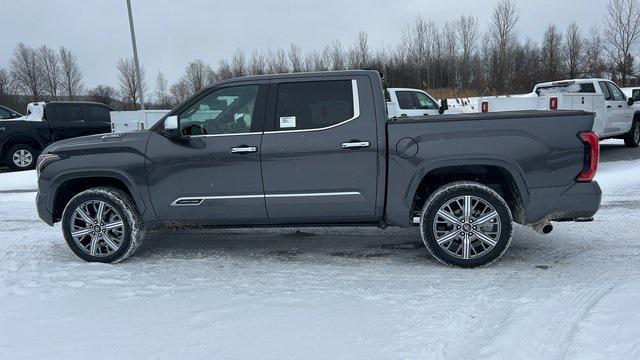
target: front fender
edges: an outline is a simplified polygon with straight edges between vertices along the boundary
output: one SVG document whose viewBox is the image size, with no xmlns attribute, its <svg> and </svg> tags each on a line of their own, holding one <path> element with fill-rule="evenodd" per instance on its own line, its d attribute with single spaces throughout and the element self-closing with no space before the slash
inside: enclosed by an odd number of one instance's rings
<svg viewBox="0 0 640 360">
<path fill-rule="evenodd" d="M 53 212 L 54 204 L 55 199 L 62 184 L 69 180 L 73 180 L 85 178 L 106 178 L 118 180 L 123 183 L 131 195 L 138 209 L 143 216 L 146 211 L 146 207 L 145 202 L 134 180 L 126 173 L 118 169 L 112 169 L 108 170 L 95 168 L 89 168 L 87 169 L 79 170 L 62 173 L 55 176 L 50 180 L 47 208 Z"/>
</svg>

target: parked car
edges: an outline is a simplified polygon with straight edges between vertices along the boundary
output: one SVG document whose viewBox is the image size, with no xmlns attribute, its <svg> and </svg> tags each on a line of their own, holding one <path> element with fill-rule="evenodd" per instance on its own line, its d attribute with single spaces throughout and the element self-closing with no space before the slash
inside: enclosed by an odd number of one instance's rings
<svg viewBox="0 0 640 360">
<path fill-rule="evenodd" d="M 7 120 L 22 117 L 23 115 L 14 110 L 9 108 L 5 106 L 0 105 L 0 120 Z"/>
<path fill-rule="evenodd" d="M 110 132 L 109 112 L 113 110 L 104 104 L 88 102 L 71 102 L 55 101 L 53 102 L 40 102 L 28 104 L 28 115 L 0 122 L 0 157 L 7 166 L 14 170 L 23 170 L 35 168 L 37 156 L 50 143 L 61 140 L 80 136 Z"/>
<path fill-rule="evenodd" d="M 286 74 L 239 78 L 220 82 L 198 93 L 148 131 L 91 136 L 57 142 L 47 147 L 38 160 L 39 172 L 37 206 L 40 218 L 49 225 L 61 222 L 63 235 L 72 251 L 82 259 L 93 262 L 117 262 L 130 256 L 141 244 L 146 230 L 160 227 L 317 226 L 353 225 L 419 227 L 426 247 L 436 259 L 454 266 L 473 267 L 491 263 L 503 254 L 511 242 L 513 222 L 532 226 L 543 233 L 553 229 L 549 221 L 590 221 L 598 209 L 602 191 L 593 179 L 598 163 L 599 148 L 597 136 L 591 130 L 594 114 L 573 111 L 466 114 L 387 119 L 381 79 L 376 71 L 333 72 Z"/>
<path fill-rule="evenodd" d="M 614 82 L 604 79 L 576 79 L 550 82 L 537 84 L 531 94 L 504 98 L 482 99 L 481 112 L 496 111 L 509 111 L 530 109 L 547 110 L 581 110 L 596 113 L 593 129 L 601 139 L 614 138 L 624 139 L 626 147 L 638 147 L 640 143 L 640 111 L 634 107 L 634 98 L 626 96 L 623 92 Z"/>
<path fill-rule="evenodd" d="M 447 101 L 441 104 L 424 91 L 418 89 L 406 88 L 386 88 L 385 95 L 387 107 L 388 118 L 391 119 L 396 117 L 411 116 L 439 115 L 444 114 L 456 114 L 462 112 L 458 109 L 450 109 Z"/>
</svg>

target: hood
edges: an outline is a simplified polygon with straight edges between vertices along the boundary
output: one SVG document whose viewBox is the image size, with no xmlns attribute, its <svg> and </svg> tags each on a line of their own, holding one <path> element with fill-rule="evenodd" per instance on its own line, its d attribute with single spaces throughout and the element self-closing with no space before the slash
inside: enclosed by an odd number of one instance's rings
<svg viewBox="0 0 640 360">
<path fill-rule="evenodd" d="M 93 150 L 102 152 L 110 148 L 114 149 L 131 148 L 144 148 L 149 135 L 149 131 L 138 131 L 127 133 L 112 133 L 93 135 L 74 138 L 59 141 L 51 144 L 44 149 L 42 153 L 92 152 Z"/>
</svg>

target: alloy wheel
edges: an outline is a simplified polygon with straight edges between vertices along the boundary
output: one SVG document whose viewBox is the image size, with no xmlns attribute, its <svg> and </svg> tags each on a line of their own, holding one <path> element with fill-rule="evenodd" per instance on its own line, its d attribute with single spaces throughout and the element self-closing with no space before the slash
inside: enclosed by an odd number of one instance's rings
<svg viewBox="0 0 640 360">
<path fill-rule="evenodd" d="M 499 214 L 490 203 L 483 199 L 475 196 L 460 196 L 450 200 L 440 207 L 436 215 L 433 225 L 433 234 L 440 248 L 452 256 L 462 259 L 473 259 L 481 257 L 492 250 L 500 238 L 502 228 Z"/>
<path fill-rule="evenodd" d="M 12 156 L 12 160 L 15 165 L 21 168 L 25 168 L 30 166 L 32 164 L 33 160 L 33 156 L 31 152 L 27 150 L 23 149 L 18 149 L 20 150 L 15 151 Z"/>
<path fill-rule="evenodd" d="M 109 256 L 118 250 L 123 242 L 125 237 L 125 232 L 123 218 L 114 208 L 104 201 L 96 200 L 91 200 L 80 204 L 74 211 L 70 219 L 70 223 L 71 235 L 75 243 L 86 253 L 91 256 L 100 257 Z"/>
</svg>

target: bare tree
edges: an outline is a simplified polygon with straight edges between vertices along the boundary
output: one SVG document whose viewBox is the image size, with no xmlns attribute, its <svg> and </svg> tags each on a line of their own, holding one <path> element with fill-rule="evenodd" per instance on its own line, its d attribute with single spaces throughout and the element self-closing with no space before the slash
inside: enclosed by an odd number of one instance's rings
<svg viewBox="0 0 640 360">
<path fill-rule="evenodd" d="M 543 56 L 544 78 L 542 79 L 549 81 L 554 80 L 558 80 L 561 76 L 562 71 L 561 68 L 563 61 L 561 50 L 562 48 L 562 35 L 558 30 L 556 26 L 552 24 L 553 25 L 549 25 L 543 37 L 542 50 Z"/>
<path fill-rule="evenodd" d="M 167 79 L 161 71 L 158 71 L 158 74 L 156 78 L 155 91 L 155 97 L 157 105 L 163 108 L 169 108 L 171 105 L 171 98 L 169 94 L 169 87 Z"/>
<path fill-rule="evenodd" d="M 573 79 L 579 77 L 581 73 L 582 61 L 583 40 L 578 25 L 574 22 L 569 25 L 566 34 L 566 38 L 565 42 L 567 66 L 568 76 Z"/>
<path fill-rule="evenodd" d="M 473 55 L 477 48 L 479 37 L 479 30 L 478 19 L 469 15 L 462 15 L 457 22 L 457 35 L 460 46 L 460 83 L 463 88 L 467 87 L 470 81 L 471 67 L 471 60 Z"/>
<path fill-rule="evenodd" d="M 15 83 L 13 78 L 10 72 L 3 68 L 0 68 L 0 101 L 6 102 L 8 97 L 14 95 L 16 91 L 15 87 Z"/>
<path fill-rule="evenodd" d="M 621 69 L 621 85 L 625 87 L 627 80 L 627 70 L 629 66 L 628 62 L 630 59 L 631 52 L 637 44 L 640 37 L 640 3 L 636 0 L 610 0 L 607 9 L 607 16 L 605 22 L 605 42 L 615 65 Z"/>
<path fill-rule="evenodd" d="M 189 85 L 183 80 L 181 80 L 176 83 L 172 85 L 169 90 L 174 103 L 178 104 L 184 101 L 191 95 L 189 91 Z"/>
<path fill-rule="evenodd" d="M 291 67 L 291 72 L 299 72 L 303 71 L 304 64 L 301 46 L 291 43 L 289 48 L 288 57 Z"/>
<path fill-rule="evenodd" d="M 586 74 L 591 77 L 596 77 L 598 78 L 603 77 L 606 67 L 604 62 L 604 58 L 602 44 L 602 40 L 599 29 L 595 25 L 589 29 L 589 35 L 584 42 L 584 70 Z"/>
<path fill-rule="evenodd" d="M 340 41 L 336 39 L 332 43 L 330 52 L 331 60 L 331 68 L 334 70 L 344 70 L 346 66 L 345 56 L 344 51 L 342 45 Z"/>
<path fill-rule="evenodd" d="M 264 54 L 254 49 L 251 54 L 249 61 L 249 72 L 253 75 L 261 75 L 265 73 L 266 62 Z"/>
<path fill-rule="evenodd" d="M 224 80 L 233 78 L 233 72 L 231 66 L 225 59 L 220 59 L 219 63 L 216 76 L 218 80 Z"/>
<path fill-rule="evenodd" d="M 206 87 L 209 82 L 209 73 L 212 71 L 210 66 L 206 63 L 200 59 L 196 59 L 188 64 L 185 69 L 185 73 L 183 79 L 187 85 L 191 94 L 194 94 L 199 91 Z"/>
<path fill-rule="evenodd" d="M 71 51 L 63 47 L 59 48 L 59 57 L 61 68 L 61 89 L 63 94 L 73 100 L 81 94 L 83 86 L 82 83 L 82 73 L 76 57 Z"/>
<path fill-rule="evenodd" d="M 289 72 L 288 61 L 286 53 L 283 49 L 280 48 L 274 51 L 271 49 L 268 50 L 266 59 L 267 65 L 267 72 L 272 74 L 277 73 L 285 73 Z"/>
<path fill-rule="evenodd" d="M 232 58 L 231 65 L 231 70 L 234 77 L 239 77 L 247 75 L 246 62 L 244 52 L 238 48 L 235 52 Z"/>
<path fill-rule="evenodd" d="M 399 58 L 402 62 L 406 62 L 412 64 L 417 75 L 417 83 L 413 86 L 423 87 L 427 87 L 431 85 L 432 42 L 432 39 L 437 37 L 437 31 L 435 25 L 432 21 L 427 20 L 420 16 L 417 16 L 412 24 L 408 24 L 406 28 L 403 32 L 402 43 L 403 53 Z"/>
<path fill-rule="evenodd" d="M 371 59 L 371 51 L 369 47 L 368 40 L 368 34 L 364 30 L 360 30 L 357 35 L 353 50 L 354 50 L 354 55 L 356 58 L 357 68 L 363 69 L 368 67 L 370 63 Z"/>
<path fill-rule="evenodd" d="M 42 72 L 43 88 L 44 93 L 50 96 L 55 100 L 58 98 L 62 76 L 59 58 L 57 52 L 43 44 L 42 46 L 36 49 L 36 55 Z"/>
<path fill-rule="evenodd" d="M 510 76 L 508 62 L 509 54 L 513 47 L 513 45 L 516 40 L 516 27 L 519 20 L 519 13 L 514 3 L 510 0 L 500 0 L 494 9 L 491 18 L 491 22 L 489 26 L 489 31 L 495 56 L 494 81 L 495 87 L 499 90 L 505 90 L 508 86 L 507 82 Z"/>
<path fill-rule="evenodd" d="M 117 91 L 113 87 L 106 85 L 99 85 L 94 88 L 89 90 L 87 94 L 91 100 L 112 106 L 115 102 L 117 95 Z"/>
<path fill-rule="evenodd" d="M 143 67 L 140 68 L 140 78 L 138 78 L 135 66 L 133 59 L 127 58 L 121 58 L 117 65 L 118 76 L 119 80 L 120 94 L 123 99 L 123 101 L 132 106 L 137 111 L 140 96 L 139 91 L 139 84 L 141 88 L 146 92 L 145 71 Z"/>
<path fill-rule="evenodd" d="M 31 95 L 33 101 L 37 101 L 42 89 L 42 69 L 37 59 L 36 52 L 34 49 L 22 43 L 18 43 L 12 59 L 10 60 L 10 64 L 12 75 L 20 89 L 27 92 Z"/>
</svg>

